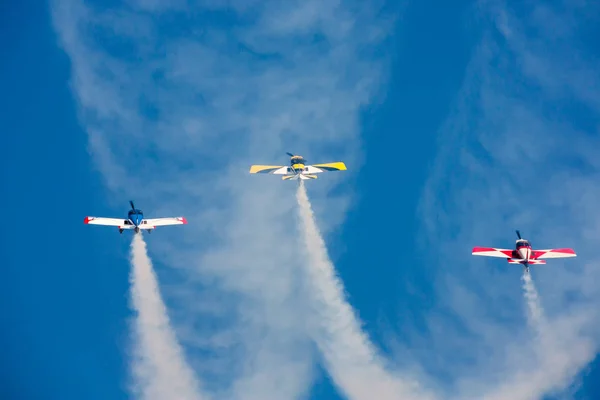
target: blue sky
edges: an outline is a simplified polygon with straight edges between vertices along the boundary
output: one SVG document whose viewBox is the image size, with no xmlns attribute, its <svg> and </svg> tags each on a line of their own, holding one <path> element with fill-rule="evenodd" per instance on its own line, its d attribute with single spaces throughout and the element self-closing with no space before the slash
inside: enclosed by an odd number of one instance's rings
<svg viewBox="0 0 600 400">
<path fill-rule="evenodd" d="M 596 285 L 597 195 L 600 93 L 597 43 L 600 7 L 575 1 L 534 3 L 472 2 L 393 2 L 361 8 L 358 2 L 303 1 L 285 3 L 232 1 L 227 10 L 215 2 L 155 2 L 139 0 L 126 3 L 57 1 L 34 13 L 32 1 L 0 5 L 4 58 L 0 79 L 3 95 L 0 123 L 5 135 L 2 176 L 6 192 L 2 199 L 9 228 L 3 231 L 2 338 L 6 348 L 0 390 L 3 398 L 85 399 L 128 398 L 131 311 L 128 304 L 128 235 L 82 224 L 84 215 L 121 216 L 131 198 L 149 215 L 186 215 L 189 226 L 162 230 L 146 238 L 175 330 L 206 392 L 234 397 L 338 399 L 342 390 L 331 381 L 318 351 L 302 327 L 314 318 L 296 283 L 303 280 L 292 185 L 246 174 L 249 163 L 285 162 L 285 151 L 299 152 L 313 162 L 345 159 L 349 172 L 324 176 L 308 187 L 333 260 L 364 329 L 389 363 L 454 399 L 481 392 L 488 396 L 593 399 L 600 396 L 597 351 L 600 323 Z M 533 274 L 553 335 L 550 348 L 537 343 L 526 321 L 519 269 L 498 260 L 472 259 L 470 249 L 477 245 L 512 246 L 517 227 L 539 247 L 574 246 L 578 259 L 553 262 Z"/>
</svg>

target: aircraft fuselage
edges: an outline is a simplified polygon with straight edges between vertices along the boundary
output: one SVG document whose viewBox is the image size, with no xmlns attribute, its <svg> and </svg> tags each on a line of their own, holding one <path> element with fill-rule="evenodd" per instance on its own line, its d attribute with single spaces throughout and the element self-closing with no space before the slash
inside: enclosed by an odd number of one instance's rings
<svg viewBox="0 0 600 400">
<path fill-rule="evenodd" d="M 513 252 L 513 260 L 518 261 L 523 264 L 526 270 L 528 270 L 530 261 L 532 254 L 532 250 L 531 246 L 529 242 L 525 240 L 518 240 L 516 244 L 516 248 Z"/>
<path fill-rule="evenodd" d="M 141 224 L 144 218 L 142 211 L 138 210 L 130 210 L 128 214 L 128 219 L 131 223 L 133 225 L 137 227 Z"/>
<path fill-rule="evenodd" d="M 520 247 L 522 248 L 517 248 L 517 252 L 521 259 L 528 262 L 531 256 L 531 248 L 529 247 Z"/>
<path fill-rule="evenodd" d="M 139 233 L 140 231 L 139 225 L 141 224 L 144 219 L 143 213 L 141 210 L 135 209 L 134 210 L 129 210 L 127 219 L 125 220 L 125 224 L 128 225 L 133 225 L 135 233 Z M 119 232 L 122 233 L 124 229 L 120 229 Z"/>
<path fill-rule="evenodd" d="M 300 156 L 295 156 L 290 159 L 291 172 L 294 172 L 295 174 L 299 174 L 303 172 L 306 164 L 306 161 Z"/>
</svg>

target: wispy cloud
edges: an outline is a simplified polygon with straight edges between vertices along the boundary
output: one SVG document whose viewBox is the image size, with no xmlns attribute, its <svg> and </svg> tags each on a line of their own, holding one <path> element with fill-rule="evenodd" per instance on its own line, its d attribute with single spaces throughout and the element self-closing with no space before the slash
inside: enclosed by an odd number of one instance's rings
<svg viewBox="0 0 600 400">
<path fill-rule="evenodd" d="M 130 276 L 131 288 L 131 303 L 136 314 L 133 321 L 134 336 L 133 349 L 135 356 L 131 362 L 133 375 L 133 392 L 139 394 L 141 399 L 158 400 L 169 398 L 187 400 L 201 399 L 199 386 L 192 371 L 186 363 L 185 358 L 178 343 L 170 323 L 150 258 L 148 257 L 146 245 L 141 234 L 134 234 L 131 246 L 131 258 L 132 268 Z"/>
<path fill-rule="evenodd" d="M 430 339 L 440 364 L 429 367 L 453 371 L 450 384 L 461 397 L 486 398 L 537 399 L 548 393 L 564 390 L 597 352 L 600 323 L 598 292 L 588 283 L 599 279 L 597 244 L 600 237 L 600 222 L 597 210 L 599 167 L 596 156 L 600 143 L 597 137 L 600 106 L 598 99 L 598 55 L 590 51 L 587 32 L 598 25 L 598 9 L 595 5 L 564 1 L 552 5 L 527 2 L 508 6 L 501 2 L 480 2 L 481 20 L 490 22 L 470 67 L 455 110 L 441 131 L 440 153 L 423 198 L 422 209 L 426 233 L 438 255 L 433 261 L 440 264 L 435 285 L 439 297 L 436 313 L 429 316 Z M 547 338 L 540 341 L 524 322 L 523 300 L 518 291 L 518 269 L 494 260 L 469 259 L 469 249 L 476 245 L 512 247 L 514 229 L 521 229 L 536 247 L 574 247 L 580 256 L 573 260 L 551 260 L 546 266 L 532 267 L 545 311 Z"/>
<path fill-rule="evenodd" d="M 207 390 L 222 398 L 291 399 L 306 395 L 312 377 L 313 347 L 303 323 L 308 310 L 297 285 L 300 258 L 295 236 L 294 187 L 267 177 L 246 175 L 250 163 L 286 163 L 285 150 L 300 153 L 312 161 L 344 159 L 352 169 L 357 168 L 359 137 L 359 110 L 379 91 L 387 64 L 380 51 L 392 25 L 373 2 L 327 0 L 277 1 L 199 1 L 193 6 L 186 2 L 133 1 L 110 10 L 93 3 L 59 0 L 53 2 L 54 24 L 72 64 L 72 85 L 90 142 L 90 150 L 115 199 L 135 198 L 148 214 L 186 214 L 190 223 L 184 230 L 160 230 L 150 244 L 156 262 L 178 267 L 159 275 L 178 285 L 165 286 L 166 301 L 184 346 Z M 341 220 L 349 193 L 341 189 L 335 209 L 328 209 L 332 219 L 323 222 L 328 227 Z M 338 175 L 313 184 L 317 200 L 337 183 Z"/>
</svg>

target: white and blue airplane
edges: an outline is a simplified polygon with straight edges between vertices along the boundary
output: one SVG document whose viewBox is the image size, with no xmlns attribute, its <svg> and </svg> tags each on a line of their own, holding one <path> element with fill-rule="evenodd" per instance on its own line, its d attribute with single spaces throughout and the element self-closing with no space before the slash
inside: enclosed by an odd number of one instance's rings
<svg viewBox="0 0 600 400">
<path fill-rule="evenodd" d="M 126 219 L 110 218 L 87 216 L 84 220 L 84 224 L 111 226 L 117 226 L 121 235 L 125 229 L 133 230 L 138 233 L 142 230 L 147 230 L 149 234 L 154 229 L 159 226 L 178 225 L 187 224 L 187 220 L 183 217 L 172 217 L 148 219 L 144 218 L 143 213 L 141 210 L 135 208 L 133 201 L 130 201 L 131 209 L 129 211 Z"/>
</svg>

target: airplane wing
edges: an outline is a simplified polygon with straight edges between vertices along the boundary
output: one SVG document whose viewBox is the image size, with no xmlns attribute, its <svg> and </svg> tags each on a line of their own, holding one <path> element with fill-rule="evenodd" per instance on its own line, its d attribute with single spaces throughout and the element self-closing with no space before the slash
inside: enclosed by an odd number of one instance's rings
<svg viewBox="0 0 600 400">
<path fill-rule="evenodd" d="M 573 249 L 567 248 L 563 248 L 561 249 L 555 249 L 535 250 L 532 252 L 533 258 L 538 259 L 563 258 L 576 257 L 576 254 Z"/>
<path fill-rule="evenodd" d="M 89 216 L 84 218 L 84 224 L 98 225 L 123 227 L 127 228 L 126 221 L 125 219 L 110 218 L 98 217 Z"/>
<path fill-rule="evenodd" d="M 260 165 L 252 165 L 249 172 L 252 174 L 262 173 L 265 174 L 273 174 L 284 175 L 291 174 L 288 167 L 282 166 Z"/>
<path fill-rule="evenodd" d="M 317 164 L 306 166 L 306 169 L 305 173 L 312 174 L 320 173 L 330 171 L 340 171 L 347 170 L 346 165 L 342 162 L 333 162 L 331 163 Z"/>
<path fill-rule="evenodd" d="M 153 229 L 160 226 L 178 225 L 187 224 L 187 220 L 183 217 L 167 217 L 169 218 L 164 218 L 144 219 L 139 226 L 140 229 Z"/>
<path fill-rule="evenodd" d="M 472 255 L 486 256 L 491 257 L 508 258 L 512 258 L 513 250 L 484 247 L 474 247 L 472 253 Z"/>
</svg>

